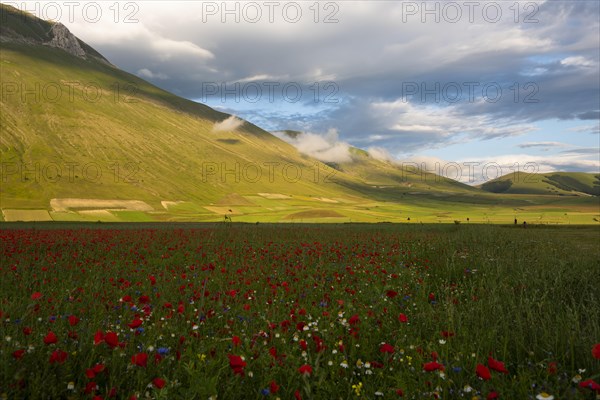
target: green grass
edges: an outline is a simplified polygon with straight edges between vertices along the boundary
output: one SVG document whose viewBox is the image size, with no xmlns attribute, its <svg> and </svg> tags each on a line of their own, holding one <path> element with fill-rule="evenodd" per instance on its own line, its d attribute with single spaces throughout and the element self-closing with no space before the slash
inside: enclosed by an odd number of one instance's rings
<svg viewBox="0 0 600 400">
<path fill-rule="evenodd" d="M 304 399 L 358 398 L 352 385 L 362 384 L 360 398 L 397 397 L 396 390 L 402 389 L 406 398 L 431 398 L 436 391 L 442 398 L 485 397 L 494 390 L 507 399 L 533 399 L 544 391 L 559 399 L 593 399 L 595 395 L 577 384 L 578 380 L 600 379 L 600 360 L 592 358 L 592 348 L 600 339 L 600 291 L 596 282 L 600 268 L 600 228 L 588 226 L 514 226 L 403 224 L 189 224 L 155 223 L 127 224 L 62 222 L 58 223 L 8 223 L 0 228 L 0 308 L 2 323 L 0 354 L 0 393 L 8 398 L 92 398 L 83 392 L 90 381 L 98 384 L 93 393 L 105 397 L 115 387 L 118 399 L 148 392 L 152 398 L 185 399 L 216 396 L 220 399 L 292 398 L 297 390 Z M 494 372 L 487 382 L 476 377 L 476 364 L 488 365 L 488 355 L 504 362 L 509 374 Z M 103 343 L 94 346 L 93 337 L 98 330 L 115 332 L 123 346 L 112 349 Z M 245 356 L 244 377 L 232 373 L 227 354 Z M 423 371 L 423 364 L 433 360 L 432 351 L 445 367 L 444 374 Z M 131 366 L 131 356 L 142 351 L 151 355 L 147 367 Z M 69 355 L 64 364 L 49 364 L 50 354 L 55 350 L 65 350 Z M 142 329 L 137 335 L 127 326 L 137 315 L 143 318 Z M 86 370 L 99 363 L 106 369 L 93 378 L 85 377 Z M 164 389 L 146 388 L 156 376 L 167 381 Z M 313 374 L 303 378 L 297 369 L 305 363 L 313 367 Z M 273 380 L 280 386 L 278 394 L 261 394 Z M 50 330 L 58 336 L 58 343 L 46 345 L 43 340 Z M 151 312 L 143 313 L 139 297 L 147 294 Z M 395 353 L 387 355 L 379 351 L 382 342 L 392 345 Z M 161 362 L 153 362 L 159 348 L 167 349 Z M 319 336 L 326 349 L 319 351 L 312 336 Z M 73 314 L 81 320 L 71 327 L 66 318 Z M 26 350 L 21 360 L 12 355 L 18 349 Z M 366 362 L 383 364 L 384 368 L 364 367 Z M 407 324 L 397 320 L 400 313 L 407 315 Z M 360 322 L 350 325 L 348 321 L 355 314 Z M 308 348 L 303 352 L 299 341 L 306 340 Z M 23 335 L 23 327 L 31 327 L 31 335 Z M 297 330 L 299 321 L 311 325 Z M 238 346 L 231 341 L 234 336 L 241 338 Z M 269 354 L 270 349 L 277 350 L 277 359 Z M 289 330 L 281 324 L 290 319 Z M 30 297 L 40 291 L 40 300 Z M 548 371 L 553 362 L 557 372 Z M 462 391 L 467 384 L 473 391 Z"/>
</svg>

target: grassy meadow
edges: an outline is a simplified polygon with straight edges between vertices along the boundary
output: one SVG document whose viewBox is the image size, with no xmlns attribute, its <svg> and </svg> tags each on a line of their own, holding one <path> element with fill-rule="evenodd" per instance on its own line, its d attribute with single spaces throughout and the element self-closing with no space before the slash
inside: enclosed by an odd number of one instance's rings
<svg viewBox="0 0 600 400">
<path fill-rule="evenodd" d="M 596 382 L 600 381 L 600 230 L 593 226 L 532 226 L 461 224 L 151 224 L 12 223 L 0 225 L 0 398 L 249 399 L 455 398 L 480 399 L 595 399 L 600 392 Z"/>
</svg>

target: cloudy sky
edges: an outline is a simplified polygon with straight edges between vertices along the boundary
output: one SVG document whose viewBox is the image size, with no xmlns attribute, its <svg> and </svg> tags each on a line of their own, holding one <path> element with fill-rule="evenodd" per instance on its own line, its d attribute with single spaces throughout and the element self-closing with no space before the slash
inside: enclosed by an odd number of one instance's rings
<svg viewBox="0 0 600 400">
<path fill-rule="evenodd" d="M 247 119 L 269 130 L 294 129 L 312 133 L 307 138 L 319 139 L 322 146 L 338 149 L 350 145 L 368 149 L 379 156 L 405 160 L 499 163 L 505 174 L 527 165 L 540 171 L 559 170 L 598 172 L 600 168 L 600 53 L 600 4 L 597 0 L 541 1 L 311 1 L 277 1 L 157 1 L 78 3 L 74 7 L 57 1 L 53 8 L 41 2 L 29 2 L 28 9 L 42 18 L 57 19 L 119 67 L 172 92 Z"/>
</svg>

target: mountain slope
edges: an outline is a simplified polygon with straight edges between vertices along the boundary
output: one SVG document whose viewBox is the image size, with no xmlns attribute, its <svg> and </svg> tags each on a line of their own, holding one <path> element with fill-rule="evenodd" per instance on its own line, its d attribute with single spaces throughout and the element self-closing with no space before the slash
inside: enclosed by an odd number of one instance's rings
<svg viewBox="0 0 600 400">
<path fill-rule="evenodd" d="M 237 131 L 213 132 L 214 123 L 229 117 L 207 107 L 177 98 L 133 76 L 103 64 L 88 61 L 44 47 L 25 48 L 3 43 L 1 73 L 4 87 L 14 89 L 14 93 L 6 93 L 2 101 L 2 117 L 3 134 L 0 143 L 3 162 L 23 166 L 24 175 L 38 163 L 40 171 L 17 185 L 2 188 L 3 201 L 13 198 L 44 198 L 77 196 L 83 192 L 94 196 L 122 192 L 121 196 L 147 200 L 161 198 L 179 200 L 182 196 L 205 201 L 217 200 L 222 190 L 210 191 L 215 187 L 226 188 L 235 182 L 237 190 L 244 190 L 255 183 L 239 177 L 249 163 L 293 163 L 308 169 L 313 164 L 299 156 L 293 147 L 249 124 Z M 58 164 L 64 175 L 70 164 L 83 168 L 90 163 L 99 163 L 103 179 L 96 179 L 94 173 L 85 179 L 76 172 L 74 178 L 64 176 L 53 185 L 45 185 L 43 181 L 51 181 L 55 167 L 46 174 L 43 170 L 53 163 Z M 315 185 L 304 177 L 288 189 L 293 193 L 302 193 L 307 185 L 317 193 L 326 194 L 331 191 L 322 185 Z M 109 168 L 115 163 L 122 168 L 134 168 L 132 179 L 114 179 Z M 240 169 L 220 180 L 219 171 Z M 201 172 L 215 169 L 215 163 L 219 169 L 208 176 Z M 40 189 L 46 196 L 36 196 Z"/>
<path fill-rule="evenodd" d="M 564 196 L 576 196 L 583 195 L 600 196 L 600 175 L 590 173 L 574 172 L 555 172 L 538 174 L 519 172 L 515 172 L 495 179 L 480 185 L 481 189 L 493 193 L 520 194 L 557 195 Z"/>
<path fill-rule="evenodd" d="M 42 34 L 48 30 L 48 23 L 35 19 L 13 19 L 32 29 L 28 30 L 13 22 L 10 36 L 3 39 L 0 69 L 3 86 L 0 148 L 3 166 L 2 207 L 15 207 L 24 202 L 33 207 L 47 207 L 50 199 L 71 197 L 137 199 L 159 208 L 161 200 L 212 202 L 233 191 L 250 192 L 277 190 L 285 186 L 287 194 L 339 195 L 341 190 L 334 185 L 314 181 L 309 173 L 316 161 L 305 159 L 291 146 L 248 122 L 236 131 L 215 132 L 214 123 L 230 117 L 206 106 L 177 97 L 112 66 L 99 55 L 79 57 L 62 49 L 50 47 L 44 42 L 53 39 Z M 302 177 L 291 174 L 297 169 L 305 170 Z M 292 165 L 284 176 L 282 168 L 288 164 Z M 27 33 L 30 37 L 16 36 L 14 32 Z M 269 167 L 274 169 L 269 177 Z"/>
</svg>

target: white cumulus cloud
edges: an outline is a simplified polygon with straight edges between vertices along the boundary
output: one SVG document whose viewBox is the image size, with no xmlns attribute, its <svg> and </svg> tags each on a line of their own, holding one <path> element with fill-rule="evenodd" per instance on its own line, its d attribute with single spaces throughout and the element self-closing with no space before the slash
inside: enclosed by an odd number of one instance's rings
<svg viewBox="0 0 600 400">
<path fill-rule="evenodd" d="M 164 80 L 169 78 L 166 74 L 160 73 L 156 73 L 147 68 L 143 68 L 139 70 L 138 70 L 136 74 L 140 77 L 150 79 L 157 79 Z"/>
<path fill-rule="evenodd" d="M 349 150 L 351 146 L 347 143 L 339 140 L 338 132 L 334 129 L 330 129 L 324 136 L 316 133 L 301 133 L 293 138 L 280 132 L 273 133 L 281 139 L 286 141 L 296 147 L 299 152 L 317 159 L 324 162 L 332 162 L 339 163 L 352 162 L 352 158 Z"/>
<path fill-rule="evenodd" d="M 241 127 L 244 123 L 244 121 L 240 119 L 233 115 L 224 120 L 220 122 L 214 124 L 212 131 L 215 132 L 219 132 L 234 131 Z"/>
<path fill-rule="evenodd" d="M 385 148 L 374 146 L 372 146 L 367 149 L 368 154 L 373 158 L 380 161 L 384 161 L 393 162 L 397 161 L 394 156 L 391 155 Z"/>
</svg>

